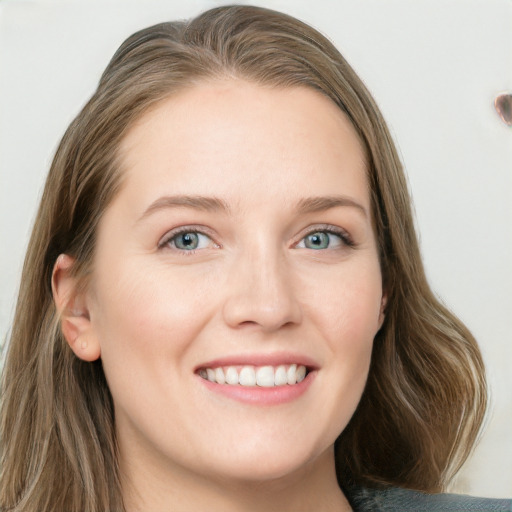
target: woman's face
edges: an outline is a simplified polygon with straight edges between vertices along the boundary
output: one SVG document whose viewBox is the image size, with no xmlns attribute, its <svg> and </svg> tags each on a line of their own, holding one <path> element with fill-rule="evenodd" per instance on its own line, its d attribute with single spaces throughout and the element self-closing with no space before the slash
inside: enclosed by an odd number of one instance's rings
<svg viewBox="0 0 512 512">
<path fill-rule="evenodd" d="M 122 463 L 152 470 L 210 475 L 254 481 L 286 476 L 311 464 L 332 464 L 334 441 L 347 424 L 360 399 L 367 378 L 373 340 L 382 322 L 382 281 L 372 224 L 364 152 L 350 123 L 332 102 L 310 88 L 268 88 L 241 81 L 227 81 L 201 84 L 165 100 L 139 120 L 124 139 L 121 149 L 124 184 L 100 222 L 94 268 L 87 300 L 93 334 L 101 348 L 101 358 L 115 405 L 116 425 Z"/>
</svg>

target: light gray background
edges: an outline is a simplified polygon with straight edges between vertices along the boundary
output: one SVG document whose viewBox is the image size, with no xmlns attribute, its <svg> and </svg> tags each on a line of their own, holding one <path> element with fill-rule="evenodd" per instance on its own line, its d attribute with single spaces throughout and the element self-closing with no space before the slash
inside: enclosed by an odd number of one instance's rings
<svg viewBox="0 0 512 512">
<path fill-rule="evenodd" d="M 369 86 L 386 116 L 401 152 L 410 179 L 426 267 L 433 289 L 464 320 L 479 340 L 489 369 L 492 401 L 486 432 L 474 455 L 455 482 L 454 490 L 480 495 L 512 497 L 512 333 L 512 130 L 499 120 L 492 105 L 496 93 L 512 89 L 512 1 L 506 0 L 255 0 L 251 3 L 282 10 L 305 20 L 330 37 Z M 0 5 L 0 339 L 7 337 L 24 252 L 41 188 L 54 151 L 63 131 L 93 90 L 103 68 L 122 40 L 139 28 L 165 20 L 188 17 L 224 1 L 117 0 L 3 0 Z"/>
</svg>

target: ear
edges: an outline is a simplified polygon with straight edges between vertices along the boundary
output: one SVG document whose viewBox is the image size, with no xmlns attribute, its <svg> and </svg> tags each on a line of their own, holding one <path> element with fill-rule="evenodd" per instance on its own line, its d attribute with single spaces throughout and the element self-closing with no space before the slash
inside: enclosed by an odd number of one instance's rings
<svg viewBox="0 0 512 512">
<path fill-rule="evenodd" d="M 387 294 L 385 291 L 383 291 L 380 308 L 378 322 L 378 329 L 380 330 L 384 322 L 385 318 L 385 313 L 388 299 Z"/>
<path fill-rule="evenodd" d="M 61 329 L 64 337 L 76 356 L 85 361 L 91 362 L 97 360 L 100 356 L 100 345 L 91 323 L 86 297 L 86 292 L 79 287 L 78 280 L 72 273 L 72 268 L 75 262 L 74 258 L 62 253 L 57 259 L 54 266 L 52 276 L 52 289 L 54 301 L 61 321 Z"/>
</svg>

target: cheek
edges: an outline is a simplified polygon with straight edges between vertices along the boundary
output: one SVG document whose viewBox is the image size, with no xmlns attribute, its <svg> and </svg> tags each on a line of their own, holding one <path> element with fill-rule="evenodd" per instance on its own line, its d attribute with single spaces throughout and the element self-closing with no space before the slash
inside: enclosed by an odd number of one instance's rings
<svg viewBox="0 0 512 512">
<path fill-rule="evenodd" d="M 313 304 L 319 304 L 315 309 L 315 324 L 327 342 L 331 359 L 329 363 L 335 370 L 329 373 L 330 385 L 337 400 L 353 403 L 349 408 L 355 408 L 363 391 L 367 378 L 373 346 L 374 338 L 380 327 L 379 316 L 381 307 L 382 293 L 380 269 L 377 264 L 368 265 L 351 268 L 347 267 L 324 287 L 322 301 L 316 296 Z"/>
<path fill-rule="evenodd" d="M 177 397 L 175 390 L 189 377 L 190 365 L 190 351 L 209 317 L 208 309 L 209 283 L 207 278 L 198 275 L 203 284 L 202 290 L 196 289 L 199 283 L 185 272 L 171 272 L 168 267 L 158 266 L 150 268 L 146 265 L 129 264 L 125 262 L 109 272 L 98 273 L 98 282 L 102 283 L 102 288 L 97 290 L 95 308 L 95 328 L 100 341 L 102 363 L 115 406 L 118 427 L 126 429 L 127 424 L 143 425 L 147 432 L 153 432 L 155 418 L 168 426 L 184 405 Z M 186 410 L 181 412 L 184 417 L 190 414 Z"/>
<path fill-rule="evenodd" d="M 306 300 L 312 313 L 327 334 L 333 349 L 341 345 L 348 347 L 353 346 L 357 351 L 361 344 L 367 344 L 372 341 L 380 326 L 379 320 L 382 300 L 382 293 L 381 276 L 379 266 L 373 260 L 364 265 L 349 265 L 340 268 L 339 272 L 317 281 L 303 286 L 313 291 Z"/>
<path fill-rule="evenodd" d="M 322 369 L 318 376 L 319 389 L 323 389 L 322 409 L 327 416 L 324 425 L 325 430 L 322 438 L 333 442 L 347 426 L 359 403 L 367 380 L 375 334 L 378 330 L 378 316 L 380 305 L 380 288 L 378 279 L 366 281 L 351 278 L 348 273 L 323 290 L 323 299 L 311 314 L 311 318 L 315 318 L 315 328 L 321 335 L 327 348 Z"/>
<path fill-rule="evenodd" d="M 131 356 L 138 365 L 153 357 L 158 360 L 165 356 L 177 357 L 193 340 L 209 317 L 207 310 L 211 294 L 210 283 L 207 277 L 200 274 L 194 277 L 184 272 L 173 272 L 163 266 L 151 267 L 134 264 L 117 267 L 115 271 L 98 273 L 97 281 L 102 283 L 101 290 L 97 290 L 95 305 L 95 322 L 102 350 L 102 359 L 117 357 L 127 360 Z"/>
</svg>

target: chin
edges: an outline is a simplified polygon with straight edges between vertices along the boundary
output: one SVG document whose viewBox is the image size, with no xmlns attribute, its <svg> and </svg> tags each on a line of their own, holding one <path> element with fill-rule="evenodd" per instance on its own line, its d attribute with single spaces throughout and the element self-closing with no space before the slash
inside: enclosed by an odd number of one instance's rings
<svg viewBox="0 0 512 512">
<path fill-rule="evenodd" d="M 264 450 L 257 448 L 240 453 L 232 453 L 233 457 L 227 457 L 214 467 L 210 466 L 209 473 L 217 478 L 226 479 L 242 484 L 258 484 L 256 483 L 286 481 L 310 470 L 313 465 L 329 463 L 330 458 L 334 459 L 334 451 L 332 446 L 319 453 L 315 450 L 304 450 L 304 445 L 298 445 L 292 448 L 282 444 L 279 450 Z"/>
</svg>

